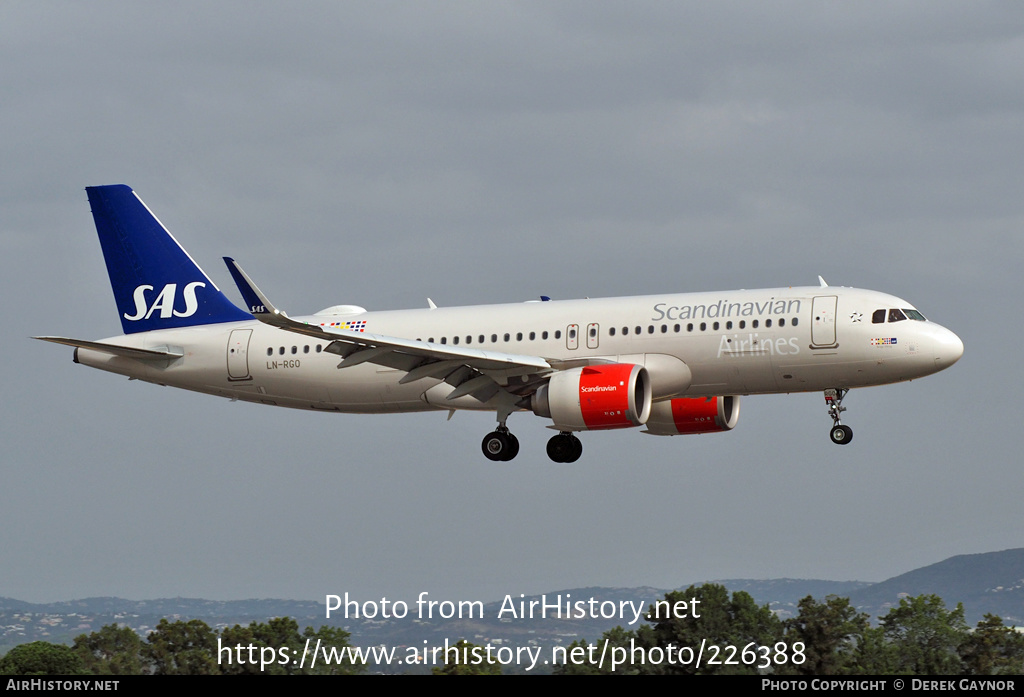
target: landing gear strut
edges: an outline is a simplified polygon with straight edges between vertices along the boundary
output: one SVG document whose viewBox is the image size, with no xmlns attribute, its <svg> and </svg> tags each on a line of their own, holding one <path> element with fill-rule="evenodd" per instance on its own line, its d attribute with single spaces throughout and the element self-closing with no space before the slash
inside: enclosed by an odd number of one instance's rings
<svg viewBox="0 0 1024 697">
<path fill-rule="evenodd" d="M 555 462 L 564 463 L 569 463 L 574 462 L 580 458 L 582 454 L 583 448 L 581 441 L 574 435 L 570 432 L 562 432 L 548 440 L 547 453 L 550 459 Z"/>
<path fill-rule="evenodd" d="M 840 414 L 847 409 L 842 406 L 843 399 L 849 390 L 846 388 L 836 388 L 834 389 L 825 389 L 824 395 L 829 414 L 833 421 L 833 426 L 830 431 L 830 437 L 833 443 L 841 445 L 849 444 L 853 437 L 853 429 L 849 426 L 841 424 Z"/>
</svg>

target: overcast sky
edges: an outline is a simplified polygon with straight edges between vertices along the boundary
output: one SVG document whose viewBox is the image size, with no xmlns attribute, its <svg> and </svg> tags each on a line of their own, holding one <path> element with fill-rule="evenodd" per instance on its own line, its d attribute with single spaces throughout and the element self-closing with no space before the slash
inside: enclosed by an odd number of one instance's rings
<svg viewBox="0 0 1024 697">
<path fill-rule="evenodd" d="M 38 602 L 93 596 L 322 599 L 325 594 L 494 600 L 505 595 L 595 585 L 676 587 L 713 578 L 806 578 L 880 580 L 951 556 L 1024 546 L 1021 495 L 1021 269 L 1024 254 L 1024 7 L 1016 3 L 906 2 L 876 3 L 338 2 L 7 2 L 0 7 L 0 274 L 5 310 L 0 434 L 2 444 L 0 595 Z M 282 308 L 299 315 L 341 302 L 382 309 L 499 302 L 817 284 L 817 279 L 898 294 L 964 339 L 965 356 L 952 370 L 912 383 L 853 391 L 845 402 L 856 437 L 849 447 L 834 447 L 821 393 L 743 398 L 739 427 L 728 434 L 654 439 L 635 430 L 584 434 L 585 456 L 574 465 L 555 465 L 544 454 L 547 421 L 525 412 L 510 417 L 523 449 L 512 463 L 490 463 L 479 450 L 493 414 L 331 415 L 270 408 L 162 388 L 72 364 L 71 350 L 27 339 L 45 333 L 92 339 L 118 335 L 120 326 L 83 188 L 129 183 L 229 296 L 241 302 L 219 257 L 233 255 Z"/>
</svg>

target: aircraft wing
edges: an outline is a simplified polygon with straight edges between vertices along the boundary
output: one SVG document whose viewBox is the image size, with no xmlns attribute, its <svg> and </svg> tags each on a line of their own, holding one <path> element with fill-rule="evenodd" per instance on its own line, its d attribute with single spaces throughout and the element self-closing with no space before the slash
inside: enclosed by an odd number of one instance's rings
<svg viewBox="0 0 1024 697">
<path fill-rule="evenodd" d="M 520 394 L 533 391 L 541 378 L 552 372 L 580 365 L 610 362 L 602 359 L 562 360 L 464 347 L 460 347 L 402 338 L 324 327 L 292 319 L 274 306 L 232 258 L 223 258 L 253 316 L 265 323 L 287 331 L 331 342 L 324 350 L 343 357 L 338 367 L 343 368 L 367 362 L 402 370 L 408 373 L 399 382 L 406 383 L 425 378 L 443 379 L 455 388 L 448 400 L 469 394 L 484 402 L 496 394 L 499 388 L 508 387 L 509 377 L 519 377 L 521 382 L 508 390 Z"/>
</svg>

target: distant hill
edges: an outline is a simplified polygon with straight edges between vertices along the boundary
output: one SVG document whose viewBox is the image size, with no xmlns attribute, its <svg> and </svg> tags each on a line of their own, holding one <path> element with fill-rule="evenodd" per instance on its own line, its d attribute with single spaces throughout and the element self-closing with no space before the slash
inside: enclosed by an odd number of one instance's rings
<svg viewBox="0 0 1024 697">
<path fill-rule="evenodd" d="M 1007 625 L 1024 626 L 1024 547 L 996 552 L 956 556 L 942 561 L 851 592 L 848 596 L 853 604 L 875 616 L 886 613 L 890 607 L 898 605 L 901 595 L 935 594 L 943 598 L 947 607 L 952 608 L 959 602 L 963 602 L 968 623 L 973 626 L 987 613 L 999 615 Z"/>
<path fill-rule="evenodd" d="M 103 615 L 112 614 L 127 614 L 163 617 L 215 618 L 274 617 L 278 616 L 303 617 L 322 617 L 324 613 L 323 602 L 268 599 L 258 599 L 227 601 L 216 601 L 188 598 L 177 598 L 136 601 L 113 597 L 98 597 L 41 604 L 36 604 L 0 597 L 0 613 L 27 612 L 38 613 Z"/>
<path fill-rule="evenodd" d="M 767 580 L 733 579 L 715 580 L 710 582 L 724 586 L 732 592 L 744 591 L 751 595 L 759 605 L 769 604 L 771 608 L 780 618 L 785 619 L 797 614 L 799 601 L 809 595 L 820 600 L 830 595 L 846 597 L 861 589 L 875 585 L 869 582 L 851 581 L 845 582 L 786 578 Z"/>
</svg>

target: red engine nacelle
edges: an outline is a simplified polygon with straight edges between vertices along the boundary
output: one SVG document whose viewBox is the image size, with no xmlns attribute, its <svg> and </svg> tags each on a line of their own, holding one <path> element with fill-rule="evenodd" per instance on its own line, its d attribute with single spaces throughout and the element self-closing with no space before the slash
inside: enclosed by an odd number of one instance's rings
<svg viewBox="0 0 1024 697">
<path fill-rule="evenodd" d="M 709 398 L 678 398 L 660 402 L 653 405 L 650 417 L 647 421 L 647 429 L 643 432 L 657 435 L 673 435 L 729 431 L 737 425 L 739 413 L 739 396 L 718 396 Z"/>
<path fill-rule="evenodd" d="M 594 430 L 633 427 L 645 424 L 651 411 L 652 391 L 647 370 L 639 365 L 617 363 L 577 368 L 556 373 L 531 397 L 531 409 L 538 415 L 552 419 L 556 428 L 565 431 Z"/>
</svg>

